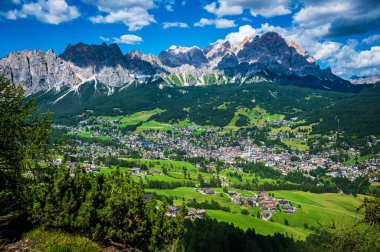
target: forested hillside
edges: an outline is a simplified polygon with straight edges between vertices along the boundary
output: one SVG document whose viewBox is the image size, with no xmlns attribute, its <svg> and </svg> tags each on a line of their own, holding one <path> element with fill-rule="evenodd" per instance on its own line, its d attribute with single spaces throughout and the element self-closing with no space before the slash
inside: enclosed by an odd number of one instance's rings
<svg viewBox="0 0 380 252">
<path fill-rule="evenodd" d="M 344 93 L 329 91 L 324 91 L 294 86 L 269 83 L 237 85 L 215 85 L 199 87 L 168 87 L 160 88 L 158 81 L 156 84 L 132 86 L 127 89 L 115 90 L 113 94 L 108 94 L 108 89 L 100 84 L 88 83 L 80 87 L 77 92 L 70 92 L 63 90 L 57 93 L 53 91 L 36 95 L 39 107 L 43 111 L 48 108 L 53 111 L 53 121 L 58 123 L 73 124 L 90 116 L 105 115 L 114 116 L 132 114 L 136 112 L 159 108 L 164 111 L 151 118 L 161 122 L 174 122 L 186 119 L 200 125 L 210 125 L 223 127 L 229 124 L 234 117 L 235 112 L 240 108 L 251 110 L 257 106 L 264 109 L 269 113 L 284 115 L 286 119 L 304 120 L 304 124 L 318 123 L 314 128 L 316 132 L 321 133 L 340 130 L 350 135 L 356 135 L 363 136 L 380 133 L 380 92 L 379 87 L 368 88 L 359 93 Z M 238 122 L 239 126 L 249 125 L 242 115 Z"/>
</svg>

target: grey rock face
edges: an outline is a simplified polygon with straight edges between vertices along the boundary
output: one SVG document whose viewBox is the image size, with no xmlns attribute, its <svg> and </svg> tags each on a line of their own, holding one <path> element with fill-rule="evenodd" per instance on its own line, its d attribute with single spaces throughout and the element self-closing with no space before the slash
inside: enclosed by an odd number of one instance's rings
<svg viewBox="0 0 380 252">
<path fill-rule="evenodd" d="M 132 72 L 137 75 L 148 75 L 152 76 L 163 73 L 167 73 L 163 68 L 162 64 L 161 63 L 158 58 L 153 55 L 144 55 L 139 51 L 131 51 L 131 52 L 125 55 L 125 63 L 128 69 Z"/>
<path fill-rule="evenodd" d="M 191 65 L 197 67 L 201 67 L 207 63 L 208 63 L 208 60 L 201 49 L 197 47 L 192 47 L 188 48 L 186 47 L 182 47 L 172 46 L 172 47 L 165 51 L 163 51 L 159 54 L 158 58 L 159 58 L 163 65 L 170 67 L 179 67 L 186 64 Z"/>
<path fill-rule="evenodd" d="M 94 67 L 109 66 L 113 67 L 121 64 L 122 66 L 124 63 L 123 55 L 117 44 L 110 44 L 108 47 L 106 43 L 99 45 L 88 45 L 83 43 L 79 43 L 73 46 L 74 45 L 69 44 L 63 53 L 59 55 L 60 58 L 66 61 L 72 62 L 75 66 L 84 67 L 92 66 Z"/>
<path fill-rule="evenodd" d="M 71 66 L 66 62 L 56 56 L 52 50 L 46 51 L 34 50 L 36 51 L 31 51 L 15 52 L 0 60 L 0 73 L 11 80 L 13 83 L 20 84 L 26 89 L 26 94 L 30 94 L 51 89 L 52 88 L 60 89 L 63 86 L 70 86 L 76 83 L 80 82 L 80 80 L 76 75 Z"/>
</svg>

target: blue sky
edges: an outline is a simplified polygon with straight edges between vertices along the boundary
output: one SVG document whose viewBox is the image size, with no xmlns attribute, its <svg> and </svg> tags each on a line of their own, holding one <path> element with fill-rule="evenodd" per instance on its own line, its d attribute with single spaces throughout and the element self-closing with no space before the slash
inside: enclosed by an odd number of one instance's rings
<svg viewBox="0 0 380 252">
<path fill-rule="evenodd" d="M 0 4 L 0 32 L 2 36 L 0 47 L 0 58 L 12 51 L 39 49 L 46 50 L 51 48 L 58 54 L 64 50 L 68 43 L 74 44 L 80 42 L 91 44 L 100 44 L 104 40 L 108 43 L 117 42 L 124 53 L 133 50 L 156 54 L 172 45 L 195 46 L 203 47 L 219 39 L 227 39 L 236 44 L 246 36 L 272 31 L 276 31 L 288 39 L 296 42 L 316 58 L 322 67 L 330 66 L 335 74 L 345 77 L 353 75 L 368 75 L 380 72 L 380 1 L 376 0 L 218 0 L 211 1 L 200 0 L 2 0 Z"/>
</svg>

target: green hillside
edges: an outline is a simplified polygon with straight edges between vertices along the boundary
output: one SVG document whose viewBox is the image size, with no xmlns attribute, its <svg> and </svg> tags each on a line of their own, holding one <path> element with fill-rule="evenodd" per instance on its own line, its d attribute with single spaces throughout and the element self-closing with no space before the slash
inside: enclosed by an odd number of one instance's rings
<svg viewBox="0 0 380 252">
<path fill-rule="evenodd" d="M 224 127 L 228 130 L 233 130 L 240 126 L 259 125 L 275 120 L 296 118 L 306 124 L 317 123 L 313 128 L 316 133 L 321 133 L 340 130 L 352 135 L 362 136 L 380 133 L 380 102 L 380 87 L 365 89 L 360 94 L 343 93 L 303 88 L 290 85 L 281 85 L 270 83 L 235 85 L 215 85 L 199 87 L 167 87 L 160 90 L 157 83 L 134 86 L 121 90 L 116 89 L 112 95 L 100 92 L 95 92 L 93 83 L 88 83 L 81 86 L 78 93 L 63 90 L 58 93 L 50 92 L 38 95 L 36 97 L 41 110 L 52 109 L 54 121 L 59 123 L 72 124 L 90 116 L 128 116 L 143 111 L 157 111 L 149 118 L 157 122 L 168 123 L 177 122 L 186 119 L 199 125 L 210 125 Z M 97 90 L 107 90 L 107 87 L 97 84 Z M 130 124 L 134 120 L 130 120 L 125 124 Z M 161 125 L 156 127 L 169 129 Z"/>
</svg>

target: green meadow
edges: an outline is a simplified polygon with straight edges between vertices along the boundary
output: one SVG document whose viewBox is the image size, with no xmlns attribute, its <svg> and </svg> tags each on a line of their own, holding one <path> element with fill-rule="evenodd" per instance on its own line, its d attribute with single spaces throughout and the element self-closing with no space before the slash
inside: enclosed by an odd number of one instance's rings
<svg viewBox="0 0 380 252">
<path fill-rule="evenodd" d="M 228 194 L 224 192 L 222 188 L 212 188 L 216 193 L 212 195 L 206 195 L 199 191 L 200 188 L 186 187 L 180 187 L 173 189 L 158 189 L 152 188 L 146 189 L 146 192 L 153 192 L 172 199 L 175 205 L 194 202 L 200 203 L 205 202 L 216 202 L 221 207 L 228 209 L 228 212 L 220 209 L 206 209 L 207 214 L 211 217 L 221 221 L 229 222 L 243 229 L 254 228 L 258 234 L 273 234 L 277 232 L 299 239 L 305 239 L 308 234 L 315 232 L 310 229 L 321 229 L 334 232 L 335 228 L 352 225 L 358 222 L 363 218 L 363 214 L 357 211 L 363 200 L 363 196 L 359 195 L 355 197 L 350 195 L 331 193 L 318 194 L 314 193 L 298 191 L 273 191 L 269 192 L 277 198 L 281 197 L 289 201 L 296 209 L 296 213 L 292 214 L 287 214 L 280 211 L 273 214 L 270 221 L 266 221 L 256 216 L 264 210 L 258 207 L 248 207 L 244 205 L 234 204 Z M 197 177 L 200 173 L 206 182 L 216 175 L 200 172 L 196 167 L 189 163 L 181 161 L 140 159 L 126 159 L 124 160 L 135 161 L 139 165 L 145 164 L 150 171 L 162 171 L 164 166 L 167 170 L 167 174 L 145 176 L 142 180 L 144 184 L 150 181 L 179 182 L 193 181 L 199 187 Z M 253 196 L 258 191 L 252 191 L 236 189 L 230 186 L 234 183 L 239 182 L 236 177 L 230 175 L 236 171 L 242 176 L 242 181 L 247 181 L 255 179 L 262 183 L 266 182 L 271 183 L 276 183 L 276 181 L 271 179 L 264 179 L 259 177 L 254 174 L 247 174 L 232 168 L 220 171 L 220 178 L 226 180 L 229 191 L 234 190 L 242 196 Z M 108 169 L 102 169 L 101 173 L 110 173 L 115 167 Z M 122 167 L 120 171 L 127 171 L 130 167 Z M 188 175 L 185 180 L 183 172 L 185 168 Z M 247 209 L 247 215 L 242 214 L 242 209 Z M 136 176 L 132 176 L 138 181 L 142 179 Z M 284 224 L 286 218 L 288 225 Z"/>
</svg>

